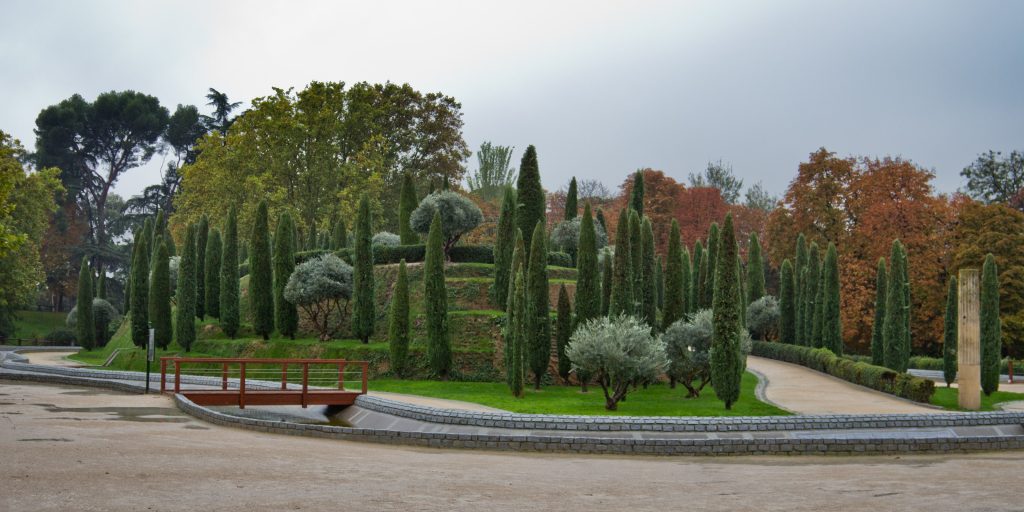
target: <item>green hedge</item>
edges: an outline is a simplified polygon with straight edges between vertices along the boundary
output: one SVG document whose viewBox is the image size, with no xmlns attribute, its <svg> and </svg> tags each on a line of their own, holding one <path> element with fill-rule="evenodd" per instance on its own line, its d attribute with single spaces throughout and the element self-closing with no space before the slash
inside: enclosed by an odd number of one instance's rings
<svg viewBox="0 0 1024 512">
<path fill-rule="evenodd" d="M 849 382 L 918 402 L 929 403 L 935 386 L 933 381 L 894 371 L 890 369 L 872 365 L 837 356 L 827 349 L 820 349 L 774 342 L 754 341 L 751 354 L 757 356 L 798 364 L 839 378 Z"/>
</svg>

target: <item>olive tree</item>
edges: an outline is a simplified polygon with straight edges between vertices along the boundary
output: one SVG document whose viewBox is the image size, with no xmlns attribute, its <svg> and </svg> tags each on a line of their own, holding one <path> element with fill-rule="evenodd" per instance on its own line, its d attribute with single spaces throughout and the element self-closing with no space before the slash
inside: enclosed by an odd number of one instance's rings
<svg viewBox="0 0 1024 512">
<path fill-rule="evenodd" d="M 380 232 L 373 235 L 371 245 L 375 247 L 382 246 L 397 246 L 401 245 L 401 239 L 399 235 L 384 231 L 386 232 Z"/>
<path fill-rule="evenodd" d="M 299 307 L 307 317 L 316 327 L 321 341 L 329 340 L 336 332 L 340 326 L 340 322 L 331 317 L 339 316 L 347 310 L 347 303 L 352 298 L 353 282 L 353 268 L 332 253 L 305 262 L 297 266 L 289 278 L 284 290 L 284 299 Z"/>
<path fill-rule="evenodd" d="M 572 219 L 560 222 L 555 226 L 552 232 L 551 237 L 552 246 L 557 250 L 568 253 L 575 264 L 578 249 L 582 218 L 576 217 Z M 607 246 L 608 240 L 607 234 L 603 226 L 599 223 L 594 223 L 594 227 L 596 246 L 598 251 Z"/>
<path fill-rule="evenodd" d="M 483 222 L 483 215 L 480 209 L 469 199 L 457 193 L 447 190 L 443 190 L 431 194 L 424 198 L 410 216 L 410 225 L 414 231 L 423 235 L 427 235 L 435 212 L 440 214 L 442 230 L 443 248 L 446 260 L 452 247 L 458 242 L 462 235 L 470 231 Z"/>
<path fill-rule="evenodd" d="M 746 325 L 751 337 L 760 340 L 766 340 L 778 338 L 778 334 L 780 311 L 779 301 L 773 296 L 769 295 L 765 295 L 750 304 L 747 308 L 746 315 Z"/>
<path fill-rule="evenodd" d="M 662 337 L 666 345 L 666 352 L 670 362 L 666 372 L 672 384 L 679 382 L 688 390 L 687 398 L 696 398 L 711 380 L 710 351 L 713 334 L 713 317 L 711 309 L 702 309 L 686 318 L 676 321 L 663 333 Z M 741 330 L 740 348 L 743 355 L 749 354 L 753 344 L 748 334 Z"/>
<path fill-rule="evenodd" d="M 652 336 L 650 327 L 633 316 L 617 316 L 612 318 L 604 317 L 594 318 L 579 326 L 571 338 L 565 352 L 577 372 L 585 372 L 593 377 L 603 389 L 606 402 L 605 407 L 608 411 L 617 410 L 617 403 L 625 398 L 630 385 L 656 379 L 668 364 L 664 343 L 659 335 Z"/>
</svg>

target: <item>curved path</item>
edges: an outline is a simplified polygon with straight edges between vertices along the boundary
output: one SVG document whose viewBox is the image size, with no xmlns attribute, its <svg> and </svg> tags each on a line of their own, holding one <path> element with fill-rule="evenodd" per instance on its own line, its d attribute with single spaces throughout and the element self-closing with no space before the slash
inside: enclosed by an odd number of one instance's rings
<svg viewBox="0 0 1024 512">
<path fill-rule="evenodd" d="M 901 413 L 922 414 L 944 413 L 948 411 L 919 404 L 847 382 L 802 366 L 760 357 L 748 356 L 747 368 L 759 375 L 764 382 L 763 389 L 764 399 L 782 408 L 798 414 L 897 414 Z"/>
</svg>

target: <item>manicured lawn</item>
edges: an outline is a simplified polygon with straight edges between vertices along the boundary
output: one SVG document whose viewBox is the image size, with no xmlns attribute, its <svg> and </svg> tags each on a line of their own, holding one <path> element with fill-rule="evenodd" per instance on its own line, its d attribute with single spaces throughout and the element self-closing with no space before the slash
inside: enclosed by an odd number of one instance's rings
<svg viewBox="0 0 1024 512">
<path fill-rule="evenodd" d="M 525 398 L 519 399 L 513 397 L 504 383 L 388 380 L 370 380 L 369 390 L 385 391 L 472 402 L 513 412 L 546 414 L 648 416 L 733 416 L 788 415 L 785 411 L 757 400 L 754 392 L 758 378 L 747 372 L 743 379 L 741 397 L 731 411 L 726 411 L 723 404 L 714 397 L 713 390 L 708 386 L 698 399 L 685 399 L 685 389 L 679 385 L 674 391 L 666 384 L 657 384 L 630 392 L 625 402 L 620 402 L 618 411 L 607 411 L 604 407 L 604 398 L 600 387 L 592 386 L 587 394 L 582 394 L 577 386 L 546 385 L 541 391 L 527 390 Z"/>
<path fill-rule="evenodd" d="M 1004 391 L 997 391 L 987 397 L 983 392 L 981 395 L 981 410 L 986 411 L 1001 410 L 994 406 L 1000 402 L 1024 401 L 1024 393 L 1016 393 Z M 958 405 L 958 388 L 937 387 L 931 399 L 931 403 L 951 410 L 961 410 Z"/>
<path fill-rule="evenodd" d="M 18 311 L 16 314 L 14 338 L 32 339 L 43 338 L 52 331 L 58 329 L 67 329 L 65 321 L 67 313 L 58 312 L 22 311 Z"/>
</svg>

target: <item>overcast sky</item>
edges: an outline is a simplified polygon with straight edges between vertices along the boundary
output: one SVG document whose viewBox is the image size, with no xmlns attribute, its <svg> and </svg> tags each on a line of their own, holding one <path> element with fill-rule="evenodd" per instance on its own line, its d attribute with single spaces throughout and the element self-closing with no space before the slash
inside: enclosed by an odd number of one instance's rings
<svg viewBox="0 0 1024 512">
<path fill-rule="evenodd" d="M 516 162 L 527 144 L 536 144 L 545 187 L 561 188 L 572 175 L 599 179 L 616 188 L 627 173 L 642 167 L 658 168 L 681 181 L 713 160 L 725 160 L 748 185 L 761 180 L 772 193 L 781 193 L 809 153 L 823 146 L 842 155 L 902 156 L 937 172 L 936 188 L 952 192 L 962 185 L 958 172 L 982 151 L 1024 149 L 1024 1 L 885 1 L 529 2 L 237 2 L 183 1 L 105 2 L 4 1 L 0 23 L 0 127 L 34 148 L 34 120 L 41 109 L 78 92 L 90 101 L 102 91 L 132 89 L 154 95 L 172 111 L 177 103 L 202 105 L 208 86 L 246 103 L 276 87 L 302 87 L 310 81 L 407 82 L 421 91 L 440 91 L 462 102 L 465 139 L 474 150 L 483 140 L 517 147 Z M 156 164 L 127 173 L 115 190 L 128 197 L 158 180 Z"/>
</svg>

